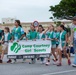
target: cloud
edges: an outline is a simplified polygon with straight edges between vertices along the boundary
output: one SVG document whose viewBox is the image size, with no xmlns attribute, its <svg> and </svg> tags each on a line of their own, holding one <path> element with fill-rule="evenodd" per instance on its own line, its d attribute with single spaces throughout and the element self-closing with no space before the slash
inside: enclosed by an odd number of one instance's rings
<svg viewBox="0 0 76 75">
<path fill-rule="evenodd" d="M 48 12 L 49 8 L 50 5 L 54 5 L 59 3 L 61 1 L 59 0 L 0 0 L 0 19 L 3 18 L 12 17 L 16 17 L 22 21 L 32 21 L 36 19 L 40 21 L 49 21 L 49 17 L 51 16 L 51 13 Z"/>
</svg>

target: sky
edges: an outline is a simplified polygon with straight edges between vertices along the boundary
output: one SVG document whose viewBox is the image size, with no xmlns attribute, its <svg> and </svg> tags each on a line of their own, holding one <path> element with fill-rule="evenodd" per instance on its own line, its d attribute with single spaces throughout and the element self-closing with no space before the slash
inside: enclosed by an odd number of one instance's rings
<svg viewBox="0 0 76 75">
<path fill-rule="evenodd" d="M 46 21 L 50 21 L 49 17 L 52 16 L 51 12 L 49 12 L 50 7 L 49 6 L 53 5 L 53 6 L 58 4 L 60 1 L 61 0 L 0 0 L 0 21 L 1 23 L 2 18 L 6 18 L 10 17 L 11 18 L 15 18 L 21 20 L 21 22 L 32 22 L 36 20 L 40 22 L 41 21 L 42 22 Z"/>
</svg>

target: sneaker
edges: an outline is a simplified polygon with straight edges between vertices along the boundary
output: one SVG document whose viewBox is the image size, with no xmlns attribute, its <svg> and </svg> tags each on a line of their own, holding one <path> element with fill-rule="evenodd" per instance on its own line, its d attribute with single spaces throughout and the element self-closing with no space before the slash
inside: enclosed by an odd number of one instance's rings
<svg viewBox="0 0 76 75">
<path fill-rule="evenodd" d="M 76 64 L 72 64 L 73 67 L 76 67 Z"/>
<path fill-rule="evenodd" d="M 71 62 L 69 58 L 68 63 L 68 65 L 71 65 Z"/>
<path fill-rule="evenodd" d="M 13 59 L 11 63 L 12 64 L 16 63 L 16 59 Z"/>
<path fill-rule="evenodd" d="M 59 60 L 57 59 L 51 59 L 55 62 Z"/>
<path fill-rule="evenodd" d="M 43 62 L 42 60 L 41 64 L 45 64 L 44 60 Z"/>
<path fill-rule="evenodd" d="M 53 60 L 53 65 L 57 65 L 58 61 L 54 62 Z"/>
<path fill-rule="evenodd" d="M 50 64 L 50 62 L 45 63 L 46 66 L 49 66 Z"/>
<path fill-rule="evenodd" d="M 35 64 L 36 60 L 35 59 L 31 59 L 31 63 L 30 61 L 29 64 Z"/>
<path fill-rule="evenodd" d="M 60 63 L 58 63 L 57 66 L 62 66 L 62 64 Z"/>
<path fill-rule="evenodd" d="M 25 63 L 25 60 L 27 59 L 23 59 L 22 63 Z"/>
<path fill-rule="evenodd" d="M 3 63 L 2 59 L 1 61 L 0 59 L 0 63 Z"/>
<path fill-rule="evenodd" d="M 10 59 L 6 62 L 8 63 L 11 63 L 12 61 Z"/>
</svg>

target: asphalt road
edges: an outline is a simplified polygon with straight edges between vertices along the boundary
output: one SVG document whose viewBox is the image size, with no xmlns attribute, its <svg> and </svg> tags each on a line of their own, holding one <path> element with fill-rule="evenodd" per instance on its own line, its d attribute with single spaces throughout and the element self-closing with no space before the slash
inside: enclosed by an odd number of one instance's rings
<svg viewBox="0 0 76 75">
<path fill-rule="evenodd" d="M 67 64 L 67 60 L 65 59 L 63 59 L 63 65 L 61 67 L 57 67 L 57 66 L 52 64 L 52 60 L 51 63 L 49 66 L 43 65 L 39 62 L 41 61 L 37 61 L 37 63 L 33 64 L 29 64 L 29 62 L 28 64 L 29 60 L 26 60 L 25 63 L 21 63 L 22 60 L 18 60 L 17 63 L 13 64 L 9 64 L 5 63 L 6 59 L 7 60 L 5 57 L 4 61 L 5 59 L 4 63 L 2 64 L 0 64 L 0 75 L 76 75 L 76 68 L 74 68 L 70 65 L 69 67 Z M 72 56 L 71 61 L 73 61 L 73 57 Z"/>
</svg>

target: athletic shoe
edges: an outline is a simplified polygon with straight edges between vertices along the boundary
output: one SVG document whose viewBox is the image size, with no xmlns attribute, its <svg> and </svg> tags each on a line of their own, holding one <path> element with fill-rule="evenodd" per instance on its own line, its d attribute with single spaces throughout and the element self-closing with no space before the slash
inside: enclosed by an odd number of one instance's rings
<svg viewBox="0 0 76 75">
<path fill-rule="evenodd" d="M 72 64 L 73 67 L 76 67 L 76 64 Z"/>
<path fill-rule="evenodd" d="M 3 63 L 2 59 L 1 61 L 0 59 L 0 63 Z"/>
<path fill-rule="evenodd" d="M 51 59 L 55 62 L 59 60 L 57 59 Z"/>
<path fill-rule="evenodd" d="M 50 64 L 50 62 L 45 63 L 46 66 L 49 66 Z"/>
<path fill-rule="evenodd" d="M 36 60 L 35 59 L 31 59 L 31 63 L 30 61 L 29 64 L 35 64 Z"/>
<path fill-rule="evenodd" d="M 23 59 L 22 63 L 25 63 L 25 60 L 27 59 Z"/>
<path fill-rule="evenodd" d="M 71 62 L 69 58 L 68 63 L 68 65 L 71 65 Z"/>
<path fill-rule="evenodd" d="M 57 66 L 62 66 L 62 64 L 60 63 L 58 63 Z"/>
<path fill-rule="evenodd" d="M 41 64 L 45 64 L 45 61 L 42 61 Z"/>
<path fill-rule="evenodd" d="M 11 63 L 12 64 L 16 63 L 16 59 L 13 59 Z"/>
<path fill-rule="evenodd" d="M 57 64 L 59 61 L 54 62 L 53 60 L 53 63 L 52 61 L 53 65 L 57 65 Z"/>
<path fill-rule="evenodd" d="M 10 59 L 6 62 L 8 63 L 11 63 L 12 61 Z"/>
</svg>

